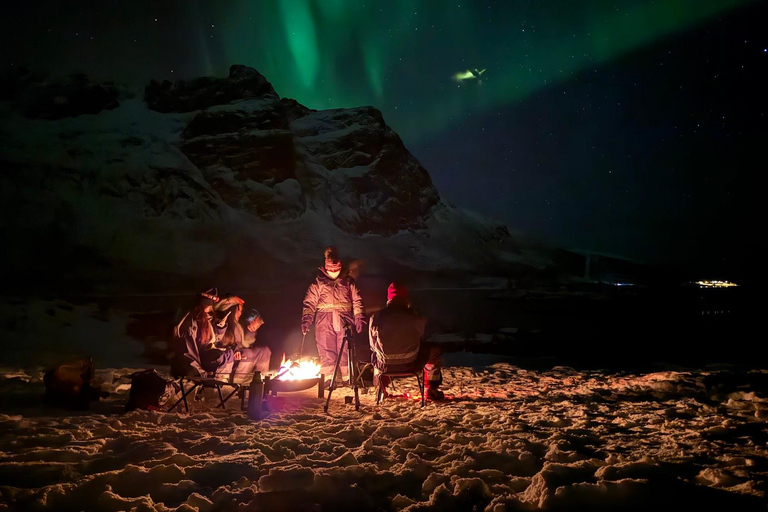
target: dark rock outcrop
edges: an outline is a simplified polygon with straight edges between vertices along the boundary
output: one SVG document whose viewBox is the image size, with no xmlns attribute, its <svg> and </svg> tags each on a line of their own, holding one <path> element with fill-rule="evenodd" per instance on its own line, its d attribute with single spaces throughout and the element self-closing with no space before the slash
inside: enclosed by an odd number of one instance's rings
<svg viewBox="0 0 768 512">
<path fill-rule="evenodd" d="M 119 106 L 120 93 L 115 85 L 110 83 L 100 84 L 91 83 L 85 74 L 74 74 L 66 82 L 47 82 L 43 75 L 33 73 L 21 67 L 13 73 L 5 74 L 0 80 L 0 99 L 10 100 L 16 103 L 25 117 L 32 119 L 55 120 L 87 114 L 97 114 L 104 110 L 110 110 Z"/>
<path fill-rule="evenodd" d="M 216 212 L 218 205 L 217 199 L 206 183 L 195 179 L 182 170 L 171 168 L 150 168 L 150 172 L 139 176 L 125 175 L 119 185 L 123 187 L 122 193 L 115 194 L 129 197 L 133 203 L 143 205 L 143 214 L 148 217 L 158 217 L 162 216 L 179 219 L 196 219 L 219 220 Z"/>
<path fill-rule="evenodd" d="M 315 196 L 328 205 L 335 224 L 347 231 L 358 234 L 371 233 L 390 235 L 402 229 L 418 229 L 423 227 L 431 209 L 441 201 L 428 173 L 405 147 L 400 137 L 385 124 L 381 112 L 371 106 L 313 113 L 291 126 L 297 138 L 297 145 L 305 159 L 318 165 L 308 166 L 302 185 L 309 189 L 307 193 Z M 326 176 L 324 170 L 331 172 Z"/>
<path fill-rule="evenodd" d="M 38 72 L 34 72 L 24 67 L 12 67 L 4 70 L 0 75 L 0 100 L 8 100 L 12 101 L 17 100 L 21 92 L 32 86 L 41 85 L 45 79 L 45 75 Z"/>
<path fill-rule="evenodd" d="M 186 140 L 205 135 L 214 136 L 223 133 L 235 133 L 245 130 L 287 130 L 291 122 L 308 114 L 312 111 L 292 99 L 281 99 L 270 104 L 269 108 L 253 111 L 238 110 L 234 111 L 221 111 L 215 112 L 203 111 L 196 115 L 183 131 L 182 137 Z"/>
<path fill-rule="evenodd" d="M 253 110 L 242 109 L 212 112 L 204 110 L 195 116 L 182 133 L 181 150 L 202 172 L 209 184 L 229 206 L 255 215 L 265 220 L 287 219 L 299 217 L 307 209 L 304 197 L 297 180 L 297 170 L 298 160 L 289 126 L 292 121 L 308 114 L 310 110 L 291 100 L 274 100 L 266 103 L 263 109 Z"/>
<path fill-rule="evenodd" d="M 262 76 L 255 70 L 233 66 L 241 78 L 213 81 L 180 95 L 193 98 L 196 106 L 219 104 L 225 97 L 232 106 L 199 112 L 183 130 L 180 149 L 201 171 L 213 190 L 232 208 L 245 211 L 265 220 L 297 218 L 308 208 L 329 212 L 335 224 L 344 230 L 356 234 L 372 233 L 390 235 L 402 229 L 423 228 L 431 210 L 441 200 L 427 172 L 407 150 L 398 135 L 387 126 L 380 111 L 372 107 L 318 111 L 311 110 L 292 100 L 279 99 L 267 93 L 259 97 L 259 102 L 235 101 L 233 82 Z M 254 95 L 248 92 L 240 100 L 252 99 Z M 221 95 L 222 88 L 227 88 L 231 95 Z"/>
<path fill-rule="evenodd" d="M 203 77 L 187 82 L 181 80 L 174 83 L 166 80 L 161 83 L 153 80 L 145 89 L 145 100 L 150 109 L 163 113 L 178 112 L 188 112 L 225 104 L 244 99 L 262 98 L 267 99 L 280 99 L 268 80 L 255 69 L 240 65 L 233 65 L 230 69 L 229 77 L 221 79 L 210 77 Z"/>
</svg>

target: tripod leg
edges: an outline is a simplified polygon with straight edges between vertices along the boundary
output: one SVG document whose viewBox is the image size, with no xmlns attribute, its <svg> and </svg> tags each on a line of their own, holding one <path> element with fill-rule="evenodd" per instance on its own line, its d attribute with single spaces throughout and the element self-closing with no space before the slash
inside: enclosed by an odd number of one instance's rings
<svg viewBox="0 0 768 512">
<path fill-rule="evenodd" d="M 348 330 L 345 339 L 347 341 L 348 351 L 349 378 L 354 390 L 355 404 L 355 410 L 359 411 L 360 406 L 358 386 L 358 373 L 357 369 L 356 346 L 351 330 Z"/>
<path fill-rule="evenodd" d="M 346 341 L 346 338 L 344 338 L 337 356 L 331 381 L 328 391 L 328 395 L 326 401 L 324 412 L 328 412 L 329 405 L 332 393 L 335 388 L 336 384 L 336 378 L 338 373 L 340 373 L 340 363 Z"/>
</svg>

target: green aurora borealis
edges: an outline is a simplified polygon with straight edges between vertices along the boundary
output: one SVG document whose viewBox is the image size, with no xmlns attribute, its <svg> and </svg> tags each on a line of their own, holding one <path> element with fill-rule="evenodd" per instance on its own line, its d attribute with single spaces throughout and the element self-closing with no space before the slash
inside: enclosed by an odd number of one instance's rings
<svg viewBox="0 0 768 512">
<path fill-rule="evenodd" d="M 533 93 L 592 70 L 672 35 L 698 26 L 758 0 L 609 0 L 490 1 L 236 0 L 224 2 L 175 1 L 163 2 L 102 2 L 87 0 L 70 5 L 46 0 L 38 5 L 13 4 L 3 33 L 2 64 L 21 65 L 62 75 L 81 71 L 97 79 L 114 80 L 141 86 L 151 79 L 189 79 L 204 75 L 225 76 L 231 63 L 251 65 L 267 77 L 281 96 L 293 98 L 310 108 L 321 109 L 373 105 L 382 110 L 387 121 L 409 143 L 417 143 L 475 114 L 516 103 Z M 458 72 L 487 69 L 481 79 L 460 84 L 451 79 Z"/>
<path fill-rule="evenodd" d="M 254 66 L 272 81 L 277 91 L 312 108 L 323 109 L 372 104 L 381 109 L 389 123 L 407 140 L 433 133 L 470 114 L 519 101 L 535 91 L 601 65 L 676 32 L 685 30 L 753 0 L 625 0 L 619 8 L 616 1 L 492 2 L 416 2 L 409 0 L 393 0 L 385 2 L 357 2 L 342 0 L 281 0 L 273 2 L 231 2 L 227 4 L 221 43 L 225 62 L 213 63 L 207 74 L 221 73 L 221 66 L 236 62 Z M 460 85 L 450 79 L 454 73 L 471 68 L 488 68 L 481 80 Z"/>
<path fill-rule="evenodd" d="M 9 3 L 0 32 L 0 66 L 48 72 L 54 80 L 81 71 L 93 79 L 126 83 L 139 98 L 149 80 L 186 80 L 204 76 L 226 77 L 231 64 L 246 64 L 263 73 L 279 94 L 315 109 L 375 106 L 427 170 L 445 201 L 492 216 L 514 229 L 564 247 L 599 251 L 647 261 L 700 261 L 712 268 L 742 269 L 752 238 L 746 229 L 755 214 L 752 177 L 765 139 L 768 42 L 762 25 L 768 6 L 764 0 L 440 0 L 231 0 L 224 2 L 189 0 L 79 0 L 70 3 L 44 0 L 33 3 Z"/>
</svg>

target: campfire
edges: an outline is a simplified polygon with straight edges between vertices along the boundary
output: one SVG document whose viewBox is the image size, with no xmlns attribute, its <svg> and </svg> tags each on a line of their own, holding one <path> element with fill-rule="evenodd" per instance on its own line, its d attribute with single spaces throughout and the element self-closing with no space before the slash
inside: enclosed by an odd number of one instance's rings
<svg viewBox="0 0 768 512">
<path fill-rule="evenodd" d="M 323 398 L 324 394 L 324 375 L 320 374 L 321 368 L 320 364 L 314 359 L 308 358 L 303 358 L 297 361 L 285 358 L 285 354 L 283 354 L 282 361 L 280 368 L 273 376 L 268 376 L 264 384 L 264 394 L 267 395 L 277 396 L 277 392 L 292 392 L 305 390 L 317 385 L 318 393 L 318 398 Z"/>
<path fill-rule="evenodd" d="M 284 353 L 282 359 L 280 368 L 274 378 L 280 380 L 296 380 L 317 379 L 320 375 L 321 366 L 313 358 L 306 358 L 296 361 L 286 359 Z"/>
</svg>

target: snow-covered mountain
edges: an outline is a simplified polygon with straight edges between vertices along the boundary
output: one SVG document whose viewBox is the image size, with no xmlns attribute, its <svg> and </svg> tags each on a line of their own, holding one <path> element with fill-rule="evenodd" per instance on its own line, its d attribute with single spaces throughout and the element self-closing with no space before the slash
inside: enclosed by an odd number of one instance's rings
<svg viewBox="0 0 768 512">
<path fill-rule="evenodd" d="M 82 75 L 65 84 L 48 84 L 22 72 L 0 86 L 0 149 L 2 224 L 7 246 L 2 257 L 3 278 L 10 288 L 56 290 L 63 288 L 103 292 L 187 290 L 211 281 L 243 287 L 272 286 L 285 279 L 288 267 L 310 268 L 319 263 L 322 246 L 335 243 L 344 257 L 365 260 L 367 273 L 441 275 L 458 271 L 465 276 L 506 276 L 522 268 L 542 268 L 552 265 L 546 256 L 510 235 L 506 227 L 445 203 L 424 169 L 374 107 L 314 111 L 290 99 L 281 99 L 266 78 L 252 68 L 233 65 L 227 78 L 202 78 L 187 82 L 151 82 L 140 97 L 112 84 L 91 84 Z"/>
</svg>

